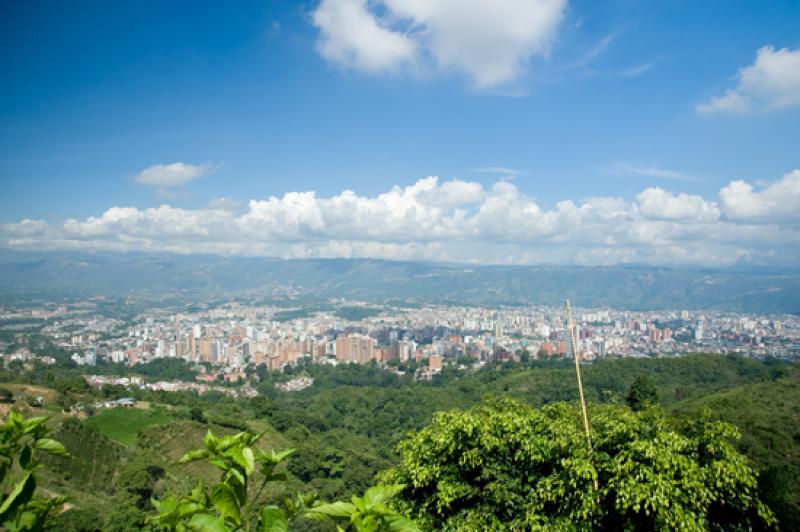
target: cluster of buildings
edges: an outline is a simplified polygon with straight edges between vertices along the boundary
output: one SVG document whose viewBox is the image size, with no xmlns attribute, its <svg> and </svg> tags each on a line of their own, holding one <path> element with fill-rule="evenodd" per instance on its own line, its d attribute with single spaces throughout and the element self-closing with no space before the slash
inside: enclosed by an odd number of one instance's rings
<svg viewBox="0 0 800 532">
<path fill-rule="evenodd" d="M 233 397 L 254 397 L 258 395 L 257 391 L 248 385 L 235 388 L 210 384 L 203 382 L 169 381 L 145 382 L 141 377 L 125 377 L 105 375 L 85 375 L 84 378 L 89 385 L 100 388 L 106 385 L 122 386 L 128 389 L 134 389 L 169 392 L 193 392 L 200 395 L 210 392 L 216 392 Z"/>
<path fill-rule="evenodd" d="M 370 306 L 369 318 L 345 321 L 333 310 L 282 321 L 286 308 L 232 303 L 196 312 L 153 308 L 127 323 L 108 318 L 84 305 L 73 308 L 62 306 L 52 311 L 40 310 L 36 319 L 46 319 L 40 333 L 61 349 L 73 353 L 71 358 L 78 365 L 94 365 L 100 360 L 131 365 L 166 358 L 178 358 L 213 369 L 198 376 L 197 386 L 213 386 L 216 381 L 238 382 L 244 380 L 244 367 L 262 365 L 269 371 L 277 371 L 302 359 L 331 364 L 376 362 L 393 368 L 416 360 L 418 378 L 432 378 L 446 363 L 475 364 L 496 361 L 577 356 L 588 361 L 611 356 L 625 357 L 670 356 L 693 352 L 734 352 L 753 357 L 800 358 L 800 317 L 791 315 L 757 315 L 704 311 L 666 311 L 638 312 L 607 309 L 577 309 L 573 312 L 577 353 L 573 353 L 563 309 L 543 306 L 500 308 L 437 306 L 407 308 Z M 339 306 L 368 306 L 364 302 L 338 302 Z M 164 389 L 180 386 L 176 383 L 159 384 Z M 17 352 L 2 357 L 26 356 Z"/>
<path fill-rule="evenodd" d="M 46 365 L 53 365 L 57 362 L 54 357 L 33 354 L 29 349 L 23 347 L 18 349 L 11 353 L 2 353 L 0 356 L 0 360 L 2 360 L 3 367 L 9 367 L 12 362 L 17 362 L 21 363 L 25 366 L 32 367 L 31 365 L 35 360 Z"/>
</svg>

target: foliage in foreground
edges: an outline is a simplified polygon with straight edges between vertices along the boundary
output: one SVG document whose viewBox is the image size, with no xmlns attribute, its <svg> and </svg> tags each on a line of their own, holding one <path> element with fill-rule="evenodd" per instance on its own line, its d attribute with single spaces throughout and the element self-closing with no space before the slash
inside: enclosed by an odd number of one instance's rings
<svg viewBox="0 0 800 532">
<path fill-rule="evenodd" d="M 45 424 L 47 417 L 35 417 L 26 419 L 18 413 L 12 410 L 5 421 L 0 427 L 0 485 L 2 489 L 0 496 L 0 528 L 10 531 L 33 530 L 41 529 L 54 512 L 66 502 L 66 498 L 44 498 L 35 495 L 37 483 L 34 472 L 40 465 L 35 456 L 40 451 L 58 456 L 69 456 L 62 443 L 47 437 L 50 431 Z"/>
<path fill-rule="evenodd" d="M 204 441 L 205 448 L 189 451 L 178 462 L 184 464 L 204 459 L 222 471 L 220 481 L 210 489 L 200 481 L 189 495 L 181 497 L 172 496 L 160 501 L 152 501 L 159 513 L 148 520 L 157 530 L 178 531 L 201 530 L 211 532 L 254 530 L 261 532 L 278 532 L 288 530 L 289 521 L 302 516 L 309 519 L 333 521 L 347 525 L 360 532 L 377 532 L 381 531 L 412 532 L 418 530 L 412 521 L 389 508 L 387 504 L 404 486 L 374 486 L 361 497 L 353 496 L 351 502 L 315 503 L 314 495 L 299 495 L 294 499 L 285 499 L 283 507 L 272 505 L 260 506 L 262 493 L 269 483 L 288 479 L 285 473 L 276 471 L 276 467 L 290 456 L 295 450 L 268 453 L 255 446 L 261 436 L 246 432 L 220 438 L 209 431 Z M 251 491 L 257 485 L 254 496 Z"/>
<path fill-rule="evenodd" d="M 756 477 L 745 458 L 732 446 L 739 434 L 731 425 L 701 417 L 679 427 L 654 408 L 637 413 L 620 406 L 593 406 L 590 412 L 594 450 L 590 453 L 582 427 L 579 408 L 560 402 L 537 410 L 510 399 L 496 399 L 464 411 L 455 410 L 437 414 L 432 424 L 401 443 L 402 463 L 382 475 L 382 481 L 404 484 L 400 507 L 425 528 L 450 530 L 533 529 L 542 527 L 564 529 L 684 529 L 691 530 L 772 528 L 777 524 L 770 510 L 758 500 Z"/>
</svg>

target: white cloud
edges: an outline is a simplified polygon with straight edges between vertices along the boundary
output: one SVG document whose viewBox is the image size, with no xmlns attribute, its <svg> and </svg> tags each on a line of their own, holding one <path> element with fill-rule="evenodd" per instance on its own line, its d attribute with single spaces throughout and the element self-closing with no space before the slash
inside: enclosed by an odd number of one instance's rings
<svg viewBox="0 0 800 532">
<path fill-rule="evenodd" d="M 207 163 L 196 165 L 180 162 L 176 162 L 169 164 L 159 164 L 151 166 L 142 171 L 134 177 L 134 181 L 142 185 L 156 187 L 163 189 L 183 186 L 191 181 L 208 175 L 217 170 L 219 166 L 212 165 L 211 163 Z"/>
<path fill-rule="evenodd" d="M 764 46 L 757 51 L 755 63 L 739 70 L 736 87 L 697 106 L 697 111 L 704 114 L 715 113 L 724 113 L 741 114 L 749 112 L 770 111 L 800 105 L 800 49 L 791 50 L 784 48 L 777 50 L 771 46 Z"/>
<path fill-rule="evenodd" d="M 349 190 L 323 198 L 310 190 L 250 201 L 240 209 L 224 208 L 228 201 L 214 202 L 204 209 L 184 209 L 165 205 L 155 208 L 112 207 L 100 215 L 57 223 L 28 219 L 0 226 L 0 246 L 13 248 L 142 251 L 161 251 L 181 253 L 213 253 L 285 257 L 372 257 L 494 263 L 558 262 L 600 264 L 620 262 L 724 264 L 739 261 L 767 260 L 773 264 L 800 265 L 800 169 L 760 188 L 737 180 L 720 190 L 719 202 L 694 195 L 647 187 L 631 200 L 618 197 L 595 197 L 580 201 L 564 200 L 547 209 L 509 182 L 500 180 L 488 189 L 476 182 L 428 177 L 406 187 L 395 187 L 377 196 L 363 196 Z"/>
<path fill-rule="evenodd" d="M 320 30 L 320 36 L 317 46 L 319 52 L 326 59 L 341 66 L 357 68 L 371 72 L 390 70 L 403 64 L 412 62 L 415 54 L 416 44 L 409 36 L 397 31 L 393 31 L 382 25 L 368 9 L 366 0 L 323 0 L 313 14 L 313 22 Z"/>
<path fill-rule="evenodd" d="M 682 193 L 674 195 L 658 187 L 646 189 L 636 196 L 636 202 L 639 212 L 648 218 L 670 220 L 698 221 L 699 222 L 719 220 L 720 212 L 715 202 L 708 202 L 699 196 Z"/>
<path fill-rule="evenodd" d="M 731 220 L 765 220 L 769 221 L 782 220 L 800 220 L 800 170 L 794 170 L 775 182 L 767 185 L 758 192 L 752 184 L 740 180 L 731 182 L 719 192 L 725 215 Z"/>
<path fill-rule="evenodd" d="M 528 59 L 536 55 L 543 56 L 548 53 L 565 10 L 567 0 L 372 0 L 323 0 L 311 17 L 320 31 L 318 49 L 324 58 L 338 65 L 372 72 L 391 70 L 406 65 L 419 67 L 429 64 L 440 70 L 454 70 L 467 74 L 479 88 L 489 88 L 511 81 L 520 75 Z"/>
</svg>

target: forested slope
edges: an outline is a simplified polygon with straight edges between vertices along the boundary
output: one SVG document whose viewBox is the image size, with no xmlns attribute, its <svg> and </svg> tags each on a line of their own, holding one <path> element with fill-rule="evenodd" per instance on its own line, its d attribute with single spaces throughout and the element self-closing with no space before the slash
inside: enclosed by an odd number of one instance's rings
<svg viewBox="0 0 800 532">
<path fill-rule="evenodd" d="M 800 530 L 800 376 L 795 372 L 791 376 L 771 382 L 740 386 L 676 404 L 671 409 L 682 418 L 696 416 L 708 408 L 714 416 L 733 424 L 741 431 L 742 436 L 738 448 L 752 460 L 760 474 L 761 495 L 781 518 L 786 530 Z"/>
<path fill-rule="evenodd" d="M 265 433 L 263 444 L 274 449 L 297 448 L 288 465 L 289 481 L 270 495 L 278 498 L 283 492 L 314 491 L 325 500 L 344 500 L 374 484 L 377 473 L 395 465 L 400 458 L 396 447 L 410 432 L 429 425 L 437 411 L 469 408 L 488 396 L 509 396 L 535 407 L 559 401 L 574 402 L 577 398 L 574 369 L 570 361 L 495 364 L 473 373 L 450 368 L 432 382 L 418 382 L 369 366 L 313 366 L 297 369 L 316 376 L 315 386 L 296 393 L 279 392 L 273 387 L 276 376 L 267 374 L 256 399 L 236 400 L 217 394 L 202 396 L 145 392 L 138 390 L 94 390 L 81 387 L 75 377 L 34 374 L 18 375 L 16 379 L 38 382 L 37 392 L 47 391 L 50 413 L 58 413 L 58 398 L 66 396 L 70 402 L 91 401 L 99 394 L 134 394 L 144 409 L 99 410 L 85 422 L 59 412 L 53 419 L 57 437 L 63 440 L 73 459 L 50 458 L 43 477 L 44 487 L 54 493 L 70 495 L 77 511 L 64 514 L 58 527 L 65 530 L 124 530 L 139 527 L 145 515 L 153 511 L 149 498 L 188 489 L 197 479 L 212 479 L 213 471 L 200 465 L 176 466 L 175 461 L 185 450 L 200 447 L 207 429 L 224 436 L 246 428 Z M 660 404 L 675 416 L 692 416 L 709 406 L 720 419 L 736 424 L 743 435 L 739 449 L 751 458 L 760 476 L 761 489 L 783 522 L 795 526 L 800 493 L 798 459 L 800 455 L 798 367 L 777 361 L 760 362 L 735 356 L 695 355 L 675 359 L 607 360 L 584 366 L 584 382 L 590 406 L 597 403 L 623 403 L 633 380 L 644 375 L 654 384 Z M 10 384 L 15 392 L 26 387 Z"/>
</svg>

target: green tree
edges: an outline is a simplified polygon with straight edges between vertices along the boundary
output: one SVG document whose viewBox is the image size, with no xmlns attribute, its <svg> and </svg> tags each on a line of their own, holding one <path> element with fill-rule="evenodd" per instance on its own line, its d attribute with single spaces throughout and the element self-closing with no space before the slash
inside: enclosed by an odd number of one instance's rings
<svg viewBox="0 0 800 532">
<path fill-rule="evenodd" d="M 379 476 L 383 482 L 404 484 L 400 507 L 425 528 L 450 530 L 529 529 L 540 528 L 622 530 L 686 529 L 690 530 L 768 528 L 776 524 L 771 511 L 758 500 L 756 478 L 745 459 L 732 445 L 738 434 L 732 426 L 702 417 L 680 427 L 653 408 L 640 413 L 614 405 L 593 405 L 590 411 L 594 452 L 587 447 L 579 408 L 560 402 L 537 410 L 510 399 L 497 399 L 480 404 L 465 412 L 456 410 L 437 414 L 432 424 L 400 444 L 401 464 Z"/>
<path fill-rule="evenodd" d="M 66 394 L 58 394 L 57 402 L 64 412 L 69 412 L 76 403 L 75 400 Z"/>
<path fill-rule="evenodd" d="M 34 472 L 40 465 L 36 458 L 37 453 L 42 452 L 58 456 L 69 456 L 63 445 L 59 442 L 48 437 L 51 431 L 45 424 L 47 417 L 35 417 L 26 419 L 17 412 L 12 410 L 0 428 L 0 529 L 11 531 L 36 530 L 42 529 L 54 512 L 66 502 L 65 498 L 44 498 L 36 496 L 37 479 Z"/>
<path fill-rule="evenodd" d="M 139 460 L 132 460 L 127 463 L 120 469 L 115 482 L 115 486 L 121 493 L 122 502 L 133 505 L 140 510 L 149 510 L 151 505 L 151 499 L 154 494 L 156 482 L 165 475 L 165 470 L 159 466 L 146 464 Z"/>
<path fill-rule="evenodd" d="M 197 406 L 192 406 L 189 411 L 189 418 L 193 421 L 202 423 L 206 423 L 206 419 L 201 408 Z"/>
<path fill-rule="evenodd" d="M 656 387 L 648 376 L 644 375 L 636 378 L 630 386 L 626 399 L 628 406 L 635 411 L 639 411 L 658 402 L 658 397 Z"/>
</svg>

